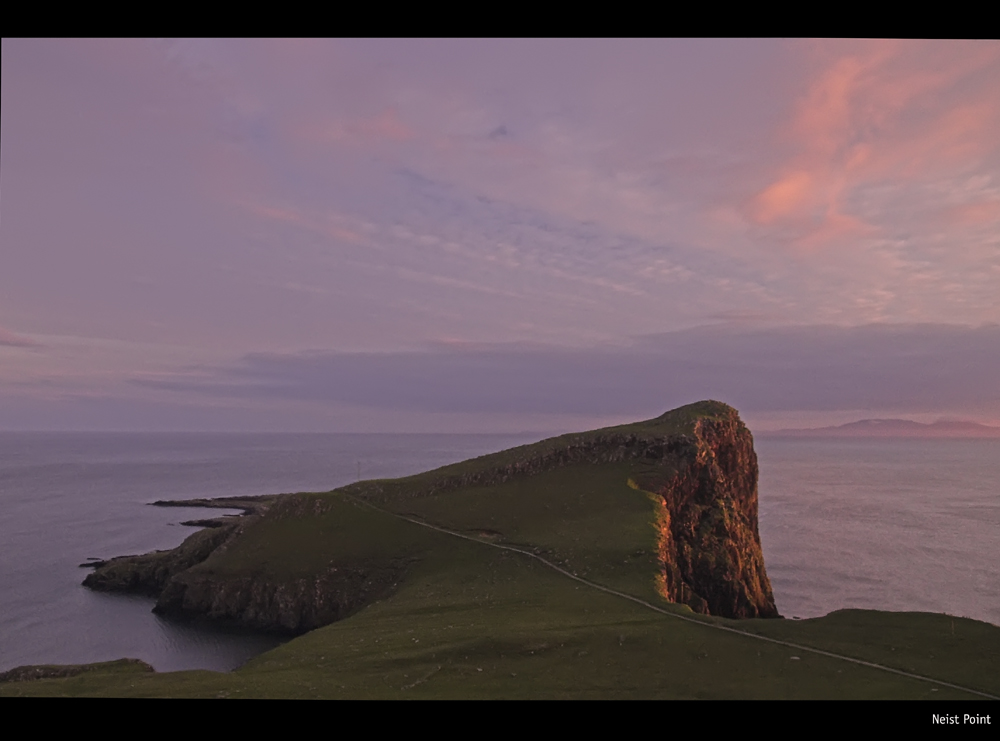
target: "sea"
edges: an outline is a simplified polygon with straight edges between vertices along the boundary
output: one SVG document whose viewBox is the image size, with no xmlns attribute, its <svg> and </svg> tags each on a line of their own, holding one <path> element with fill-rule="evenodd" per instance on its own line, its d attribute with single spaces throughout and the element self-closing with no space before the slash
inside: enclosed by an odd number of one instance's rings
<svg viewBox="0 0 1000 741">
<path fill-rule="evenodd" d="M 355 480 L 404 476 L 540 439 L 541 435 L 351 434 L 81 433 L 0 433 L 0 671 L 27 664 L 77 664 L 129 657 L 142 659 L 161 671 L 192 669 L 231 670 L 282 642 L 282 638 L 162 618 L 151 612 L 152 598 L 102 594 L 82 587 L 85 561 L 175 547 L 193 530 L 179 523 L 220 513 L 216 510 L 148 506 L 159 499 L 182 499 L 330 490 Z M 759 525 L 765 561 L 779 611 L 788 618 L 814 618 L 842 608 L 940 612 L 1000 624 L 1000 439 L 862 439 L 757 437 L 755 444 L 760 466 Z"/>
</svg>

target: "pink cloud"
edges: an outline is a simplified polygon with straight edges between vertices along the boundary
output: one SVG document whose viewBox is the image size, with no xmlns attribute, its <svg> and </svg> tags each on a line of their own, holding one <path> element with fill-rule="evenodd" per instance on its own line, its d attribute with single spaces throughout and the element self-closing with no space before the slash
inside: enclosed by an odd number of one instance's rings
<svg viewBox="0 0 1000 741">
<path fill-rule="evenodd" d="M 416 136 L 415 130 L 404 122 L 395 108 L 388 108 L 373 117 L 351 119 L 346 121 L 338 120 L 323 124 L 312 123 L 299 127 L 299 134 L 308 140 L 332 141 L 350 145 L 372 145 L 387 142 L 403 142 L 411 140 Z"/>
<path fill-rule="evenodd" d="M 952 222 L 963 224 L 980 224 L 994 222 L 1000 222 L 1000 197 L 981 201 L 954 207 L 948 210 L 948 217 Z"/>
<path fill-rule="evenodd" d="M 41 345 L 35 341 L 6 329 L 0 325 L 0 346 L 21 347 L 40 347 Z"/>
<path fill-rule="evenodd" d="M 879 41 L 860 44 L 833 54 L 810 80 L 788 124 L 779 133 L 779 144 L 792 153 L 779 163 L 769 181 L 743 205 L 743 213 L 751 224 L 792 234 L 792 245 L 816 249 L 847 235 L 878 234 L 879 225 L 853 212 L 845 205 L 861 186 L 878 183 L 896 187 L 942 179 L 956 170 L 976 165 L 979 159 L 1000 149 L 1000 98 L 995 93 L 1000 82 L 1000 45 Z M 954 211 L 961 220 L 993 219 L 995 212 L 989 206 Z M 829 45 L 821 44 L 818 51 L 829 52 Z"/>
<path fill-rule="evenodd" d="M 813 198 L 816 187 L 816 176 L 805 170 L 794 170 L 784 175 L 757 195 L 752 206 L 752 219 L 759 224 L 769 224 L 799 209 Z"/>
</svg>

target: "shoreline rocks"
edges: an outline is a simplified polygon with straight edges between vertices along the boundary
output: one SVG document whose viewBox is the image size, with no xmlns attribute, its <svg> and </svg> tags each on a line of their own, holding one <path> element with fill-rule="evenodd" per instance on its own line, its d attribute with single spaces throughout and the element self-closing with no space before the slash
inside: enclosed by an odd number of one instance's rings
<svg viewBox="0 0 1000 741">
<path fill-rule="evenodd" d="M 84 673 L 100 671 L 123 671 L 147 673 L 155 672 L 154 667 L 143 661 L 132 658 L 123 658 L 115 661 L 76 665 L 30 665 L 22 666 L 0 673 L 0 684 L 45 679 L 73 677 Z"/>
</svg>

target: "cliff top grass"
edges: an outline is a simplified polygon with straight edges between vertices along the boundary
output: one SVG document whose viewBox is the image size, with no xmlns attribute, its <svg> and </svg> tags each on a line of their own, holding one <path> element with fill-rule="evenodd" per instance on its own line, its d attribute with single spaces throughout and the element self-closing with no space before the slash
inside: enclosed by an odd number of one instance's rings
<svg viewBox="0 0 1000 741">
<path fill-rule="evenodd" d="M 641 459 L 598 464 L 577 462 L 502 481 L 428 490 L 427 483 L 507 465 L 610 434 L 652 436 L 691 435 L 696 420 L 736 413 L 718 402 L 702 402 L 645 422 L 555 438 L 392 482 L 400 495 L 374 505 L 357 494 L 369 481 L 325 493 L 291 495 L 280 500 L 266 516 L 248 521 L 243 534 L 193 569 L 200 573 L 280 579 L 304 578 L 334 567 L 371 568 L 390 562 L 398 565 L 382 596 L 346 618 L 300 636 L 230 672 L 144 673 L 94 665 L 83 675 L 0 684 L 0 695 L 343 698 L 762 699 L 975 699 L 969 689 L 1000 697 L 1000 627 L 943 615 L 850 610 L 811 620 L 734 620 L 696 615 L 686 606 L 667 603 L 656 591 L 657 546 L 653 497 L 631 483 L 646 470 Z"/>
<path fill-rule="evenodd" d="M 467 460 L 410 476 L 393 479 L 376 479 L 342 487 L 344 491 L 363 495 L 374 484 L 382 485 L 384 497 L 390 498 L 419 490 L 434 482 L 451 478 L 457 478 L 517 464 L 521 462 L 539 459 L 556 452 L 595 443 L 610 436 L 633 436 L 649 439 L 659 439 L 685 435 L 693 438 L 698 420 L 714 420 L 737 415 L 736 410 L 722 402 L 706 400 L 679 407 L 653 419 L 581 432 L 569 433 Z"/>
</svg>

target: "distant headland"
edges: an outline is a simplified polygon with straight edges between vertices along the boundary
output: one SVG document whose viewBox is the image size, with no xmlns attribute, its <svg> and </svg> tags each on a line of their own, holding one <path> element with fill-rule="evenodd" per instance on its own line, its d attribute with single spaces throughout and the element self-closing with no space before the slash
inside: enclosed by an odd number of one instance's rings
<svg viewBox="0 0 1000 741">
<path fill-rule="evenodd" d="M 805 429 L 784 429 L 773 431 L 755 433 L 759 437 L 841 437 L 846 438 L 863 437 L 867 438 L 874 437 L 885 438 L 892 437 L 915 438 L 1000 438 L 1000 427 L 989 426 L 969 421 L 939 421 L 932 423 L 923 423 L 902 419 L 867 419 L 836 426 Z"/>
</svg>

